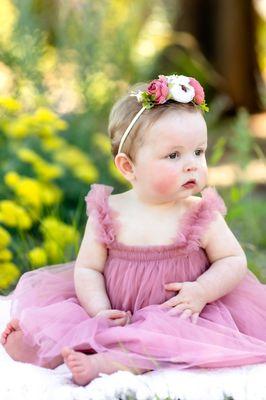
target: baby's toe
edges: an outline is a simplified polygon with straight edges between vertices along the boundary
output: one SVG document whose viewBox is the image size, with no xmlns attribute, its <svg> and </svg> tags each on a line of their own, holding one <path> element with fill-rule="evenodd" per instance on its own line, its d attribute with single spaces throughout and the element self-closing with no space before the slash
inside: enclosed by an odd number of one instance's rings
<svg viewBox="0 0 266 400">
<path fill-rule="evenodd" d="M 64 359 L 68 359 L 69 357 L 72 353 L 72 349 L 68 347 L 64 347 L 61 351 L 61 355 L 62 355 Z"/>
<path fill-rule="evenodd" d="M 80 366 L 77 366 L 72 368 L 72 373 L 75 375 L 81 375 L 85 373 L 84 368 Z"/>
<path fill-rule="evenodd" d="M 70 367 L 72 371 L 74 369 L 81 368 L 82 370 L 82 365 L 79 363 L 75 361 L 76 362 L 72 361 L 69 361 L 68 363 L 69 369 Z"/>
<path fill-rule="evenodd" d="M 16 330 L 20 329 L 19 320 L 17 319 L 12 319 L 7 325 L 8 328 L 12 330 Z"/>
<path fill-rule="evenodd" d="M 75 353 L 71 352 L 68 356 L 68 360 L 72 362 L 76 362 L 77 358 Z"/>
</svg>

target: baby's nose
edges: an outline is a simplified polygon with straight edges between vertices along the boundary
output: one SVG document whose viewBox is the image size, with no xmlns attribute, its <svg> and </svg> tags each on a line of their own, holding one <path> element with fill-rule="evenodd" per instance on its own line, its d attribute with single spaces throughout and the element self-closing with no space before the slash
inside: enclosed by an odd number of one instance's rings
<svg viewBox="0 0 266 400">
<path fill-rule="evenodd" d="M 189 164 L 187 164 L 184 168 L 184 170 L 188 172 L 193 171 L 195 171 L 197 168 L 195 164 L 191 163 Z"/>
</svg>

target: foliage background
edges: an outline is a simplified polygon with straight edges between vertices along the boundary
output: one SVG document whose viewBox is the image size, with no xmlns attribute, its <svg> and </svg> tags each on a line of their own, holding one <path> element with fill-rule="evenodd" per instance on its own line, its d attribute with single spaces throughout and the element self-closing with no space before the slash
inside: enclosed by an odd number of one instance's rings
<svg viewBox="0 0 266 400">
<path fill-rule="evenodd" d="M 253 28 L 257 63 L 259 68 L 258 90 L 249 96 L 260 96 L 250 104 L 256 104 L 256 110 L 250 108 L 246 96 L 234 96 L 232 85 L 206 53 L 198 36 L 179 26 L 180 17 L 187 12 L 193 1 L 184 2 L 176 0 L 146 2 L 142 0 L 133 1 L 105 0 L 100 2 L 80 0 L 57 1 L 45 0 L 2 0 L 0 7 L 0 262 L 0 291 L 5 294 L 12 289 L 22 272 L 45 265 L 68 261 L 74 258 L 77 252 L 86 219 L 84 198 L 91 184 L 97 181 L 114 186 L 116 193 L 126 188 L 127 184 L 115 170 L 111 157 L 106 131 L 109 111 L 114 101 L 127 90 L 131 83 L 150 80 L 159 73 L 177 72 L 196 76 L 205 87 L 211 111 L 207 117 L 210 146 L 208 154 L 210 169 L 210 183 L 216 186 L 228 206 L 227 222 L 240 241 L 247 254 L 250 268 L 261 280 L 266 282 L 266 245 L 265 204 L 265 112 L 266 42 L 265 11 L 258 0 L 252 5 L 257 14 L 256 24 Z M 254 70 L 249 77 L 258 76 L 258 71 Z"/>
</svg>

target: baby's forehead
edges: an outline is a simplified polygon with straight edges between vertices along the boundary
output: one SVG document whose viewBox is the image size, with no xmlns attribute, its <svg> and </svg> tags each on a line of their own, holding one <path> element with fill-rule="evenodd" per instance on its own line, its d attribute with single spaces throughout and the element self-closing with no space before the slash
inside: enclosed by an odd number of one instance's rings
<svg viewBox="0 0 266 400">
<path fill-rule="evenodd" d="M 178 118 L 179 116 L 173 115 L 173 117 L 168 118 L 164 118 L 157 121 L 148 129 L 145 135 L 148 142 L 155 147 L 163 148 L 167 148 L 172 146 L 189 147 L 201 144 L 207 144 L 207 129 L 206 124 L 204 119 L 200 114 L 199 116 L 195 113 L 193 118 Z"/>
</svg>

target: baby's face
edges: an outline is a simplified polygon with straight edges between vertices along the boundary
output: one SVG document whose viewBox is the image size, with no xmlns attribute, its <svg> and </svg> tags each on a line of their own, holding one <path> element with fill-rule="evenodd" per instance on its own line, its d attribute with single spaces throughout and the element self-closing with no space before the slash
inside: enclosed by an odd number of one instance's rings
<svg viewBox="0 0 266 400">
<path fill-rule="evenodd" d="M 207 127 L 204 119 L 200 112 L 178 111 L 172 110 L 162 117 L 144 132 L 145 136 L 144 144 L 137 152 L 135 164 L 135 181 L 132 185 L 142 198 L 152 202 L 159 203 L 181 199 L 197 193 L 203 189 L 207 182 L 207 168 L 205 154 L 207 146 Z M 190 180 L 195 180 L 195 185 L 183 185 Z"/>
</svg>

